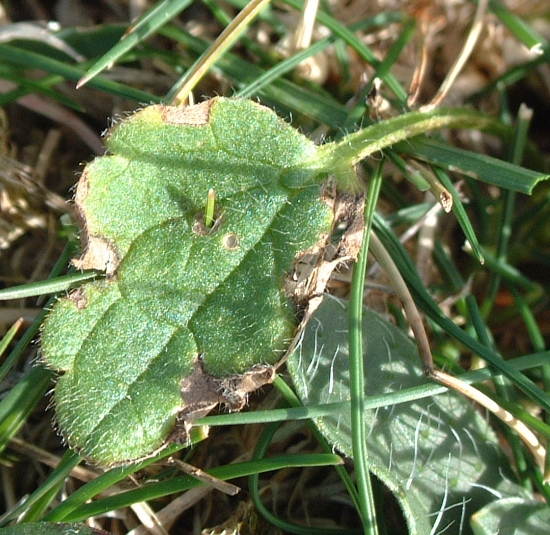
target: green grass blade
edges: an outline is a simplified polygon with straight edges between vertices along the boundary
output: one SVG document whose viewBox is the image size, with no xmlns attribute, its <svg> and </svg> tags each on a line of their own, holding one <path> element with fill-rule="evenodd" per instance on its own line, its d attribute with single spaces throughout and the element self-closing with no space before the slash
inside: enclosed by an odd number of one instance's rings
<svg viewBox="0 0 550 535">
<path fill-rule="evenodd" d="M 47 313 L 48 308 L 52 301 L 50 301 L 37 316 L 33 322 L 4 361 L 0 367 L 0 381 L 4 380 L 14 364 L 20 357 L 36 336 Z M 52 269 L 51 274 L 53 277 L 63 270 L 72 254 L 72 248 L 69 244 L 65 249 L 60 257 Z"/>
<path fill-rule="evenodd" d="M 483 247 L 482 252 L 484 259 L 486 268 L 492 271 L 508 283 L 522 289 L 532 292 L 537 295 L 541 295 L 543 291 L 542 286 L 532 280 L 528 277 L 524 275 L 515 267 L 509 264 L 506 260 L 496 258 L 494 254 L 493 254 Z"/>
<path fill-rule="evenodd" d="M 20 318 L 12 325 L 0 342 L 0 358 L 2 356 L 15 337 L 24 319 Z"/>
<path fill-rule="evenodd" d="M 531 194 L 536 184 L 549 178 L 548 174 L 532 171 L 492 157 L 484 154 L 479 154 L 456 148 L 433 139 L 413 139 L 392 147 L 396 150 L 450 170 L 456 171 L 499 187 L 527 194 Z M 484 128 L 481 124 L 478 128 Z"/>
<path fill-rule="evenodd" d="M 333 35 L 314 42 L 311 46 L 304 50 L 297 52 L 288 58 L 278 62 L 242 89 L 236 92 L 235 96 L 246 98 L 258 93 L 275 80 L 290 72 L 306 59 L 315 55 L 324 50 L 331 44 L 344 43 Z M 400 21 L 402 18 L 400 14 L 381 14 L 349 26 L 350 31 L 366 30 L 370 28 L 392 23 Z"/>
<path fill-rule="evenodd" d="M 510 290 L 513 295 L 515 301 L 519 312 L 525 325 L 532 345 L 535 351 L 545 351 L 546 347 L 545 340 L 538 323 L 532 306 L 529 306 L 525 299 L 514 286 L 510 286 Z M 544 367 L 548 368 L 548 374 L 544 374 L 545 384 L 545 389 L 550 392 L 550 362 Z"/>
<path fill-rule="evenodd" d="M 67 451 L 58 465 L 52 472 L 46 481 L 41 484 L 21 505 L 12 511 L 2 519 L 1 525 L 5 525 L 9 522 L 24 516 L 26 522 L 39 517 L 34 514 L 41 508 L 41 504 L 51 496 L 56 496 L 60 490 L 65 484 L 70 472 L 80 463 L 80 457 L 75 452 Z"/>
<path fill-rule="evenodd" d="M 12 45 L 0 44 L 0 60 L 10 63 L 19 68 L 36 68 L 50 73 L 59 75 L 66 79 L 76 81 L 80 79 L 84 72 L 82 66 L 74 66 L 41 54 L 21 49 Z M 155 96 L 114 81 L 99 77 L 89 84 L 90 86 L 103 91 L 139 102 L 157 102 L 161 99 Z"/>
<path fill-rule="evenodd" d="M 343 40 L 359 54 L 364 60 L 368 62 L 376 69 L 380 68 L 381 62 L 373 51 L 356 35 L 330 15 L 322 11 L 319 11 L 316 18 L 319 23 L 325 26 L 335 35 Z M 387 86 L 401 103 L 405 104 L 408 96 L 407 92 L 390 72 L 382 73 L 381 77 Z M 285 0 L 285 3 L 301 11 L 304 3 L 299 0 Z"/>
<path fill-rule="evenodd" d="M 260 496 L 259 481 L 260 472 L 255 472 L 249 475 L 249 491 L 255 507 L 257 511 L 273 525 L 287 532 L 303 535 L 336 535 L 342 531 L 329 528 L 322 528 L 316 527 L 314 530 L 309 527 L 291 523 L 280 518 L 267 509 Z M 253 460 L 258 461 L 272 462 L 274 458 L 264 458 L 275 432 L 279 429 L 279 424 L 271 424 L 264 429 L 259 439 L 253 454 Z M 356 532 L 361 534 L 361 531 Z"/>
<path fill-rule="evenodd" d="M 515 462 L 515 465 L 523 485 L 527 488 L 531 488 L 528 472 L 527 461 L 527 450 L 523 445 L 518 435 L 508 426 L 504 426 L 503 432 L 506 437 L 508 444 Z M 480 342 L 490 350 L 497 351 L 488 327 L 484 322 L 475 298 L 472 294 L 465 296 L 465 303 L 467 307 L 470 321 Z M 506 402 L 517 401 L 516 393 L 511 384 L 506 378 L 499 376 L 493 382 L 496 393 Z"/>
<path fill-rule="evenodd" d="M 84 503 L 59 520 L 59 514 L 50 513 L 43 519 L 49 521 L 78 522 L 99 514 L 123 508 L 138 502 L 156 499 L 206 484 L 190 476 L 182 476 L 155 483 L 149 483 L 148 485 L 89 503 Z M 343 463 L 341 457 L 333 454 L 311 454 L 309 455 L 286 455 L 259 461 L 251 461 L 221 466 L 208 470 L 208 474 L 225 481 L 231 479 L 248 476 L 257 473 L 261 473 L 295 467 L 329 466 Z M 110 470 L 119 473 L 123 470 L 128 471 L 128 467 Z M 136 465 L 131 465 L 131 470 L 136 471 Z"/>
<path fill-rule="evenodd" d="M 380 217 L 376 217 L 375 225 L 380 237 L 383 241 L 386 248 L 392 257 L 410 288 L 417 304 L 432 320 L 451 336 L 459 341 L 489 363 L 501 371 L 503 375 L 507 377 L 522 391 L 545 410 L 550 410 L 550 396 L 543 391 L 532 381 L 512 368 L 509 363 L 484 346 L 459 327 L 442 312 L 436 302 L 426 290 L 416 271 L 406 251 L 397 238 L 384 223 Z"/>
<path fill-rule="evenodd" d="M 193 90 L 198 83 L 216 62 L 219 58 L 223 57 L 232 46 L 239 38 L 246 28 L 259 14 L 266 6 L 270 0 L 251 0 L 231 21 L 208 48 L 205 53 L 201 55 L 167 95 L 167 99 L 170 104 L 178 106 L 186 103 Z"/>
<path fill-rule="evenodd" d="M 372 90 L 372 85 L 376 78 L 384 80 L 390 75 L 390 71 L 401 55 L 405 46 L 413 39 L 416 26 L 416 22 L 414 19 L 404 20 L 404 26 L 399 35 L 399 36 L 386 55 L 384 59 L 376 68 L 376 77 L 373 76 L 370 81 L 355 98 L 356 104 L 350 114 L 346 123 L 346 130 L 361 122 L 367 111 L 369 98 L 369 94 Z M 404 105 L 403 100 L 400 104 Z"/>
<path fill-rule="evenodd" d="M 349 401 L 332 403 L 317 406 L 311 405 L 304 407 L 280 409 L 274 409 L 249 413 L 238 413 L 208 416 L 197 420 L 195 425 L 223 426 L 278 422 L 293 420 L 304 420 L 333 415 L 349 410 Z M 403 389 L 394 393 L 370 397 L 364 401 L 366 409 L 375 409 L 400 403 L 409 403 L 416 400 L 441 394 L 449 390 L 445 386 L 435 383 L 427 383 L 419 386 Z M 536 368 L 547 364 L 550 357 L 550 350 L 531 354 L 507 361 L 511 368 L 518 372 Z M 460 374 L 459 378 L 468 384 L 473 384 L 483 382 L 502 374 L 501 370 L 490 368 L 483 368 L 475 371 Z M 541 428 L 541 433 L 548 433 L 548 428 Z"/>
<path fill-rule="evenodd" d="M 294 54 L 288 58 L 277 63 L 270 69 L 266 71 L 249 84 L 244 87 L 235 93 L 236 97 L 248 98 L 260 92 L 267 86 L 279 78 L 292 71 L 302 62 L 308 58 L 324 50 L 335 41 L 333 38 L 325 38 L 318 41 L 306 49 Z"/>
<path fill-rule="evenodd" d="M 60 492 L 65 484 L 72 471 L 81 461 L 80 456 L 75 452 L 71 451 L 67 451 L 64 455 L 59 464 L 50 475 L 46 481 L 24 502 L 23 506 L 26 510 L 23 516 L 25 522 L 30 522 L 40 520 L 45 512 L 58 497 Z"/>
<path fill-rule="evenodd" d="M 63 28 L 56 33 L 56 35 L 75 49 L 79 53 L 87 58 L 99 57 L 104 54 L 110 49 L 117 44 L 124 34 L 128 25 L 123 23 L 105 23 L 87 27 L 80 26 Z"/>
<path fill-rule="evenodd" d="M 5 80 L 9 80 L 19 85 L 18 88 L 4 93 L 0 97 L 0 108 L 28 94 L 36 93 L 41 94 L 63 105 L 80 112 L 84 111 L 83 106 L 59 92 L 51 88 L 64 80 L 59 76 L 48 76 L 41 79 L 33 80 L 22 74 L 21 70 L 7 65 L 0 65 L 0 77 Z"/>
<path fill-rule="evenodd" d="M 474 256 L 480 263 L 484 263 L 483 253 L 474 229 L 463 205 L 462 201 L 448 175 L 442 170 L 436 167 L 433 169 L 438 179 L 451 195 L 453 199 L 453 212 L 472 249 Z"/>
<path fill-rule="evenodd" d="M 289 385 L 278 376 L 277 376 L 274 382 L 274 385 L 283 396 L 285 400 L 291 407 L 300 408 L 305 408 L 296 394 Z M 360 506 L 359 495 L 351 477 L 343 466 L 337 465 L 336 464 L 335 469 L 344 483 L 349 494 L 355 504 L 358 510 Z M 320 431 L 318 427 L 311 421 L 307 422 L 309 428 L 325 452 L 329 453 L 333 451 L 332 447 Z"/>
<path fill-rule="evenodd" d="M 365 376 L 363 352 L 362 328 L 363 322 L 363 300 L 369 245 L 369 241 L 374 213 L 381 186 L 382 176 L 383 159 L 381 159 L 372 177 L 367 196 L 365 211 L 365 227 L 361 249 L 354 267 L 349 308 L 349 358 L 350 380 L 350 401 L 352 436 L 352 446 L 360 503 L 360 513 L 362 517 L 365 535 L 377 535 L 378 531 L 371 480 L 368 466 L 367 433 L 366 425 L 367 419 L 364 403 L 365 393 Z"/>
<path fill-rule="evenodd" d="M 15 363 L 21 356 L 25 350 L 32 342 L 36 336 L 47 313 L 46 306 L 36 317 L 33 322 L 25 332 L 0 367 L 0 381 L 4 380 Z"/>
<path fill-rule="evenodd" d="M 544 49 L 548 49 L 548 42 L 530 26 L 524 21 L 512 13 L 498 0 L 490 0 L 490 9 L 500 20 L 515 36 L 515 37 L 531 50 L 536 50 L 540 52 Z"/>
<path fill-rule="evenodd" d="M 500 261 L 506 261 L 513 231 L 514 215 L 516 212 L 516 191 L 505 190 L 502 194 L 503 198 L 500 228 L 496 245 L 497 249 L 496 258 Z M 519 166 L 523 160 L 525 148 L 528 140 L 528 132 L 532 117 L 532 111 L 522 104 L 518 113 L 517 123 L 514 132 L 514 137 L 510 153 L 510 162 Z M 484 317 L 488 317 L 494 305 L 500 287 L 501 279 L 497 274 L 492 280 L 488 290 L 487 295 L 482 307 Z"/>
<path fill-rule="evenodd" d="M 272 103 L 280 108 L 294 111 L 336 128 L 342 127 L 345 122 L 348 112 L 345 106 L 328 96 L 297 85 L 285 79 L 276 79 L 269 85 L 263 87 L 259 94 L 267 103 Z M 219 58 L 216 67 L 222 72 L 234 83 L 239 87 L 246 87 L 264 73 L 263 69 L 232 54 L 228 53 Z M 161 29 L 159 33 L 165 36 L 176 40 L 197 54 L 202 54 L 209 44 L 183 30 L 170 25 Z"/>
<path fill-rule="evenodd" d="M 82 77 L 78 81 L 77 87 L 80 87 L 88 82 L 102 71 L 106 69 L 120 59 L 123 55 L 149 36 L 177 15 L 191 4 L 191 0 L 165 0 L 158 3 L 146 13 L 132 26 L 127 31 L 117 45 L 113 47 L 90 67 Z"/>
<path fill-rule="evenodd" d="M 0 301 L 46 295 L 66 291 L 87 281 L 94 280 L 103 274 L 92 271 L 73 273 L 52 279 L 30 283 L 0 290 Z"/>
<path fill-rule="evenodd" d="M 51 382 L 53 378 L 53 372 L 41 366 L 36 366 L 28 375 L 18 382 L 2 400 L 0 403 L 0 453 L 4 450 L 10 441 L 19 431 L 24 424 L 38 402 L 41 401 L 46 392 L 51 386 Z"/>
<path fill-rule="evenodd" d="M 181 445 L 173 445 L 165 450 L 160 454 L 138 463 L 130 464 L 111 469 L 92 481 L 77 490 L 55 508 L 45 515 L 43 520 L 47 521 L 56 522 L 64 521 L 72 515 L 78 515 L 80 508 L 94 497 L 117 484 L 134 473 L 165 457 L 174 453 L 178 450 L 184 447 Z M 88 516 L 82 516 L 78 519 L 84 519 Z"/>
</svg>

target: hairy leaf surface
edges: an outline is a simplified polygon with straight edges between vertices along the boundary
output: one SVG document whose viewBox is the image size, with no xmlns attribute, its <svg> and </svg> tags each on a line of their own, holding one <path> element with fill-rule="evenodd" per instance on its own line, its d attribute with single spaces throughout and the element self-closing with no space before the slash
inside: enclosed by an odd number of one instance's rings
<svg viewBox="0 0 550 535">
<path fill-rule="evenodd" d="M 405 403 L 393 403 L 392 394 L 398 395 L 401 390 L 421 385 L 427 381 L 422 371 L 416 345 L 399 329 L 371 310 L 365 309 L 363 313 L 363 333 L 367 396 L 387 395 L 389 405 L 368 411 L 367 429 L 368 468 L 393 492 L 400 504 L 412 534 L 439 533 L 469 533 L 467 526 L 470 516 L 499 496 L 527 496 L 526 492 L 512 481 L 514 477 L 497 439 L 489 424 L 465 398 L 453 392 Z M 350 400 L 347 311 L 346 304 L 328 296 L 317 310 L 306 328 L 301 345 L 288 359 L 288 369 L 304 405 L 319 405 Z M 315 419 L 319 429 L 335 448 L 352 457 L 351 415 L 344 410 L 334 415 Z"/>
<path fill-rule="evenodd" d="M 206 411 L 218 401 L 227 402 L 231 392 L 219 393 L 204 377 L 223 377 L 245 373 L 257 364 L 274 364 L 283 354 L 297 327 L 295 308 L 283 288 L 283 281 L 299 254 L 312 248 L 331 230 L 332 212 L 322 198 L 323 175 L 315 161 L 316 146 L 269 110 L 246 100 L 217 99 L 184 109 L 158 105 L 146 107 L 113 127 L 106 136 L 107 155 L 88 164 L 79 182 L 75 202 L 83 229 L 84 255 L 73 262 L 78 268 L 105 270 L 107 279 L 86 284 L 53 306 L 41 335 L 44 362 L 62 373 L 55 388 L 56 414 L 63 437 L 86 457 L 105 465 L 140 458 L 162 447 L 178 423 L 178 415 Z M 191 377 L 198 380 L 185 383 L 187 390 L 210 388 L 202 397 L 205 406 L 190 407 L 191 400 L 182 398 L 182 379 Z M 211 229 L 203 224 L 209 189 L 215 189 L 215 223 Z M 187 395 L 199 398 L 201 391 Z"/>
</svg>

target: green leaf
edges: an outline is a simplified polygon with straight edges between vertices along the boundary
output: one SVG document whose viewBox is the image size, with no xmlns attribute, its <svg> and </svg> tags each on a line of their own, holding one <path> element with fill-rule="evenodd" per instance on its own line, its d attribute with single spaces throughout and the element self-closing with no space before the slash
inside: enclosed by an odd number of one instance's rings
<svg viewBox="0 0 550 535">
<path fill-rule="evenodd" d="M 321 197 L 321 184 L 326 176 L 315 161 L 316 146 L 270 111 L 249 101 L 216 99 L 188 109 L 150 105 L 114 127 L 106 138 L 110 156 L 98 158 L 87 166 L 77 188 L 76 204 L 86 230 L 87 249 L 76 266 L 107 271 L 107 279 L 88 283 L 54 306 L 45 323 L 42 338 L 43 357 L 46 364 L 62 373 L 55 390 L 56 411 L 60 429 L 70 445 L 98 463 L 106 465 L 148 456 L 180 431 L 184 440 L 189 422 L 198 414 L 204 414 L 222 400 L 235 410 L 244 404 L 246 372 L 255 366 L 251 379 L 265 382 L 273 375 L 257 364 L 273 364 L 281 358 L 297 326 L 294 309 L 282 285 L 298 254 L 313 247 L 330 231 L 332 213 Z M 209 230 L 203 224 L 209 189 L 216 190 L 215 224 Z M 233 383 L 216 380 L 229 376 Z"/>
<path fill-rule="evenodd" d="M 547 504 L 537 501 L 520 497 L 510 497 L 494 501 L 476 513 L 471 520 L 471 526 L 475 535 L 491 535 L 497 533 L 501 535 L 547 535 L 550 522 L 550 509 Z"/>
<path fill-rule="evenodd" d="M 400 402 L 399 390 L 428 383 L 422 372 L 416 345 L 397 328 L 372 311 L 365 309 L 363 318 L 364 360 L 368 396 L 385 394 L 388 398 L 388 406 L 367 412 L 367 434 L 368 468 L 393 492 L 400 504 L 412 534 L 444 532 L 446 527 L 453 523 L 452 532 L 457 532 L 462 514 L 467 518 L 494 498 L 494 492 L 504 496 L 517 495 L 524 492 L 507 478 L 514 477 L 508 468 L 509 462 L 501 451 L 496 437 L 486 422 L 465 399 L 452 392 L 411 402 Z M 288 359 L 288 369 L 298 393 L 305 405 L 318 405 L 349 400 L 348 333 L 346 304 L 329 297 L 324 301 L 306 328 L 301 346 Z M 317 426 L 333 446 L 352 457 L 351 414 L 344 411 L 336 415 L 316 419 Z"/>
<path fill-rule="evenodd" d="M 58 524 L 43 522 L 39 522 L 37 523 L 26 523 L 0 529 L 0 535 L 107 535 L 105 531 L 97 530 L 89 527 L 84 524 Z"/>
<path fill-rule="evenodd" d="M 105 137 L 109 156 L 99 157 L 87 166 L 78 185 L 75 202 L 84 235 L 84 256 L 72 262 L 77 268 L 104 271 L 107 278 L 87 283 L 54 306 L 44 325 L 42 344 L 44 363 L 62 373 L 55 390 L 56 415 L 61 430 L 69 445 L 97 463 L 107 465 L 148 457 L 171 440 L 187 441 L 190 424 L 223 402 L 235 411 L 245 406 L 246 394 L 273 379 L 273 364 L 283 356 L 298 325 L 291 293 L 301 290 L 299 276 L 293 271 L 304 253 L 327 242 L 333 217 L 329 192 L 321 186 L 331 174 L 343 190 L 357 190 L 359 186 L 353 164 L 397 142 L 435 129 L 487 125 L 485 116 L 457 110 L 436 110 L 429 113 L 413 112 L 375 124 L 334 143 L 317 147 L 268 109 L 246 100 L 217 98 L 190 108 L 150 105 L 114 126 Z M 214 223 L 204 224 L 210 189 L 215 191 Z"/>
</svg>

